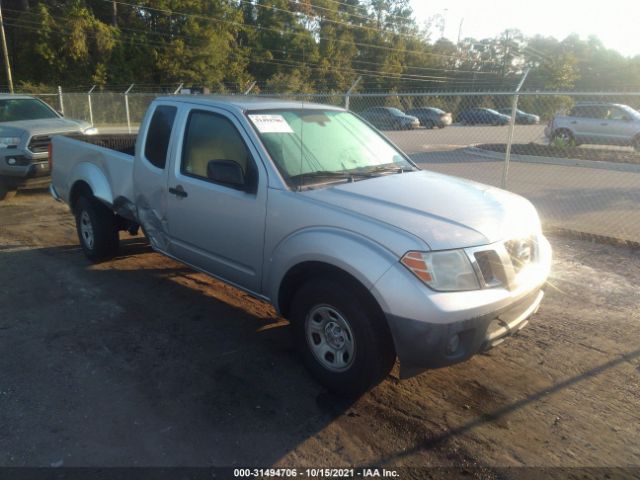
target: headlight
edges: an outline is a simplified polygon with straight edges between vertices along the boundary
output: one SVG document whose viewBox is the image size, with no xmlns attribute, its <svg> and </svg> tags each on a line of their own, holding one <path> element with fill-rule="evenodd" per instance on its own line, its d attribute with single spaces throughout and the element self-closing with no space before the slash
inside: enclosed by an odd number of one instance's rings
<svg viewBox="0 0 640 480">
<path fill-rule="evenodd" d="M 463 250 L 451 250 L 447 251 L 423 252 L 410 251 L 402 257 L 401 263 L 411 271 L 415 276 L 432 289 L 439 291 L 460 291 L 480 289 L 480 284 L 469 259 Z"/>
<path fill-rule="evenodd" d="M 91 128 L 88 128 L 83 131 L 84 135 L 94 135 L 98 134 L 98 129 L 94 127 L 89 127 Z"/>
<path fill-rule="evenodd" d="M 0 137 L 0 148 L 5 148 L 16 147 L 20 142 L 20 137 Z"/>
</svg>

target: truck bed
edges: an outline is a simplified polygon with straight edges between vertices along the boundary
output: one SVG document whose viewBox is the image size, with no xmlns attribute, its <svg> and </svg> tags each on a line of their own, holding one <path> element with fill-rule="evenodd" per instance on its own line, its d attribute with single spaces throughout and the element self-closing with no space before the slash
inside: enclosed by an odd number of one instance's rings
<svg viewBox="0 0 640 480">
<path fill-rule="evenodd" d="M 56 136 L 52 137 L 52 163 L 54 167 L 52 173 L 52 183 L 61 198 L 68 203 L 71 189 L 76 182 L 83 181 L 90 186 L 95 197 L 110 206 L 116 208 L 125 204 L 131 204 L 133 199 L 133 167 L 136 135 L 114 135 L 108 134 L 91 136 L 78 135 Z"/>
<path fill-rule="evenodd" d="M 120 152 L 131 156 L 135 155 L 135 147 L 137 136 L 137 134 L 105 134 L 91 135 L 71 134 L 73 135 L 65 135 L 70 138 Z"/>
</svg>

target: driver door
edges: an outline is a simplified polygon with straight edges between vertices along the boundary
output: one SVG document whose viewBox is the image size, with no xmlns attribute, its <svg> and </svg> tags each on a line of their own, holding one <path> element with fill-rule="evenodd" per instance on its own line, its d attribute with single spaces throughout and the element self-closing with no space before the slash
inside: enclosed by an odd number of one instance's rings
<svg viewBox="0 0 640 480">
<path fill-rule="evenodd" d="M 212 275 L 254 292 L 260 292 L 266 208 L 266 175 L 261 163 L 254 161 L 258 156 L 243 127 L 232 115 L 222 110 L 198 107 L 190 110 L 186 115 L 184 133 L 177 151 L 176 160 L 168 178 L 168 221 L 172 254 L 177 258 Z M 221 164 L 232 165 L 242 171 L 243 183 L 233 183 L 214 174 L 214 167 Z"/>
</svg>

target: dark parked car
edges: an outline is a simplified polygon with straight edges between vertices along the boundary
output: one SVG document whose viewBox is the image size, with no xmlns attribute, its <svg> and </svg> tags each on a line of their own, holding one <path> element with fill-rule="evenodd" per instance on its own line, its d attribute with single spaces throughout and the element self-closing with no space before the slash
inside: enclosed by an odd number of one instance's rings
<svg viewBox="0 0 640 480">
<path fill-rule="evenodd" d="M 486 124 L 493 125 L 507 125 L 510 120 L 510 116 L 502 114 L 493 109 L 485 108 L 471 108 L 460 113 L 457 118 L 458 122 L 464 125 Z"/>
<path fill-rule="evenodd" d="M 537 115 L 531 114 L 518 109 L 517 108 L 515 120 L 516 124 L 522 124 L 529 125 L 538 124 L 540 121 L 540 117 Z M 506 108 L 497 109 L 498 112 L 506 115 L 510 117 L 512 109 L 510 107 Z"/>
<path fill-rule="evenodd" d="M 408 110 L 407 114 L 417 117 L 419 120 L 421 125 L 427 128 L 431 129 L 435 127 L 442 128 L 446 126 L 451 125 L 452 121 L 451 113 L 448 113 L 438 108 L 432 107 L 421 107 Z"/>
<path fill-rule="evenodd" d="M 397 108 L 389 107 L 372 107 L 360 113 L 360 116 L 376 127 L 383 130 L 401 130 L 418 128 L 420 125 L 418 118 L 406 114 Z"/>
</svg>

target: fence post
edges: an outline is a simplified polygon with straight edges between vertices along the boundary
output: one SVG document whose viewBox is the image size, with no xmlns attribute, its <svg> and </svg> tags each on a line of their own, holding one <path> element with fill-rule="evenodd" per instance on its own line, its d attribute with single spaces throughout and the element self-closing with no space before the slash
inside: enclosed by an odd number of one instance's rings
<svg viewBox="0 0 640 480">
<path fill-rule="evenodd" d="M 501 188 L 505 189 L 507 188 L 508 170 L 510 162 L 511 152 L 511 146 L 512 144 L 515 126 L 516 113 L 517 109 L 519 95 L 517 95 L 526 79 L 530 69 L 526 68 L 520 81 L 515 91 L 512 103 L 511 116 L 509 124 L 508 136 L 505 153 L 505 161 L 502 175 Z"/>
<path fill-rule="evenodd" d="M 257 81 L 253 81 L 247 89 L 245 90 L 244 95 L 248 95 L 250 93 L 257 83 Z"/>
<path fill-rule="evenodd" d="M 177 95 L 181 90 L 184 84 L 184 82 L 181 82 L 174 92 L 173 91 L 173 95 Z"/>
<path fill-rule="evenodd" d="M 97 87 L 94 84 L 88 92 L 88 101 L 89 111 L 90 123 L 93 128 L 94 125 L 93 115 L 92 106 L 92 99 L 91 95 L 94 90 Z"/>
<path fill-rule="evenodd" d="M 345 95 L 345 109 L 349 111 L 350 105 L 350 97 L 351 93 L 360 82 L 362 80 L 362 76 L 359 76 L 348 90 Z"/>
<path fill-rule="evenodd" d="M 64 106 L 62 90 L 61 86 L 58 86 L 58 92 L 59 102 L 60 112 L 64 117 Z"/>
<path fill-rule="evenodd" d="M 130 134 L 132 133 L 131 128 L 130 112 L 129 105 L 129 101 L 128 97 L 129 93 L 132 89 L 134 86 L 134 84 L 131 84 L 124 94 L 125 102 L 125 106 L 127 121 L 128 133 Z"/>
</svg>

